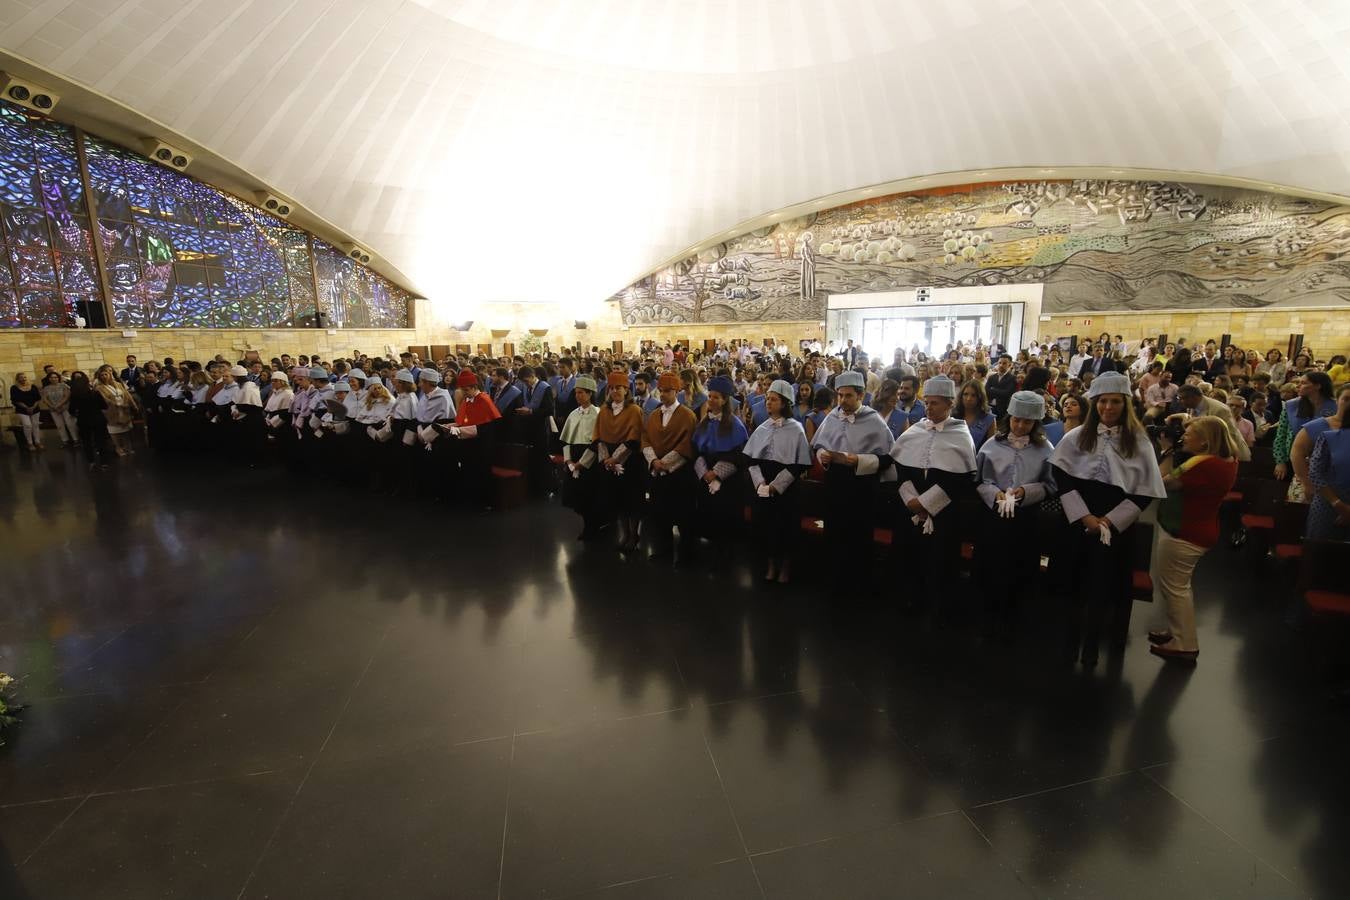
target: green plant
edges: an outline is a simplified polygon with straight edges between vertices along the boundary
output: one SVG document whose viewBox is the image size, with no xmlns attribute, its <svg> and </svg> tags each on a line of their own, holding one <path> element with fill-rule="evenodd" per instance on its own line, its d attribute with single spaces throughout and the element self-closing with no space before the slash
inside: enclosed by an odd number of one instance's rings
<svg viewBox="0 0 1350 900">
<path fill-rule="evenodd" d="M 525 354 L 538 354 L 542 353 L 543 347 L 542 339 L 538 336 L 530 334 L 521 338 L 520 343 L 520 349 Z"/>
<path fill-rule="evenodd" d="M 23 707 L 13 702 L 9 695 L 15 679 L 5 673 L 0 672 L 0 730 L 17 722 L 17 718 L 14 714 L 20 711 Z M 3 737 L 0 737 L 0 746 L 4 745 Z"/>
</svg>

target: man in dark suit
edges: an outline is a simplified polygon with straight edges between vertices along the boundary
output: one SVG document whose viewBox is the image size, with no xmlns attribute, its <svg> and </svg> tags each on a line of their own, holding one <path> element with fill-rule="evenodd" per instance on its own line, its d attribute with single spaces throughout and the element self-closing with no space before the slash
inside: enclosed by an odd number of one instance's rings
<svg viewBox="0 0 1350 900">
<path fill-rule="evenodd" d="M 991 409 L 997 418 L 1003 418 L 1007 413 L 1007 405 L 1011 397 L 1017 390 L 1016 375 L 1012 370 L 1013 359 L 1009 354 L 1005 353 L 998 357 L 996 370 L 987 377 L 985 387 Z"/>
<path fill-rule="evenodd" d="M 855 347 L 853 339 L 849 339 L 845 348 L 842 353 L 843 362 L 846 370 L 851 370 L 856 362 L 859 352 L 859 348 Z"/>
<path fill-rule="evenodd" d="M 1107 372 L 1116 372 L 1116 367 L 1114 361 L 1107 353 L 1105 348 L 1100 344 L 1094 345 L 1092 359 L 1083 365 L 1081 372 L 1090 372 L 1094 377 Z"/>
</svg>

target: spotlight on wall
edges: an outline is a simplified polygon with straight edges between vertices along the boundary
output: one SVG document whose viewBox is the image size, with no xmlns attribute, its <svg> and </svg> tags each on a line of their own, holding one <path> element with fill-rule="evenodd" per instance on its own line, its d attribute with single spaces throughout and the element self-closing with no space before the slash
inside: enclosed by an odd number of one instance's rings
<svg viewBox="0 0 1350 900">
<path fill-rule="evenodd" d="M 577 330 L 583 330 L 587 328 L 587 322 L 582 320 L 574 320 L 574 328 Z"/>
<path fill-rule="evenodd" d="M 473 320 L 468 320 L 461 323 L 451 325 L 452 329 L 458 332 L 467 332 L 471 330 L 474 324 Z"/>
<path fill-rule="evenodd" d="M 371 260 L 371 255 L 370 251 L 354 243 L 343 243 L 341 248 L 347 257 L 364 265 L 368 265 Z"/>
<path fill-rule="evenodd" d="M 46 88 L 31 82 L 0 71 L 0 93 L 7 100 L 43 115 L 49 115 L 60 99 L 58 95 Z"/>
<path fill-rule="evenodd" d="M 288 218 L 293 210 L 293 203 L 285 199 L 266 191 L 256 191 L 253 196 L 256 204 L 268 212 L 280 218 Z"/>
<path fill-rule="evenodd" d="M 179 171 L 186 170 L 193 158 L 189 153 L 155 138 L 146 138 L 141 141 L 141 146 L 145 155 L 154 161 L 169 168 Z"/>
</svg>

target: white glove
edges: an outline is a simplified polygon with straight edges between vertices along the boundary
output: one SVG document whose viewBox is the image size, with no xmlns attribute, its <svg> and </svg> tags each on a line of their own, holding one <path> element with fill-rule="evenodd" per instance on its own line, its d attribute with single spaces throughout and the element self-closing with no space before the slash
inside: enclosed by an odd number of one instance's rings
<svg viewBox="0 0 1350 900">
<path fill-rule="evenodd" d="M 620 464 L 616 464 L 612 469 L 615 476 L 622 476 L 624 473 L 624 467 Z"/>
<path fill-rule="evenodd" d="M 710 495 L 716 494 L 721 489 L 721 480 L 715 480 L 707 484 L 707 488 Z"/>
<path fill-rule="evenodd" d="M 1099 524 L 1100 539 L 1103 546 L 1110 546 L 1111 542 L 1111 528 L 1107 523 L 1103 522 Z"/>
<path fill-rule="evenodd" d="M 762 498 L 768 498 L 772 496 L 771 485 L 767 482 L 759 485 L 756 490 L 758 496 Z"/>
<path fill-rule="evenodd" d="M 922 534 L 931 536 L 934 532 L 933 520 L 931 516 L 921 518 L 917 515 L 912 517 L 912 523 L 918 525 L 922 522 Z"/>
<path fill-rule="evenodd" d="M 580 467 L 573 467 L 571 470 L 571 476 L 575 479 L 579 479 L 581 472 Z"/>
<path fill-rule="evenodd" d="M 451 424 L 449 432 L 452 437 L 458 438 L 462 435 L 458 426 Z"/>
<path fill-rule="evenodd" d="M 1019 498 L 1010 492 L 1004 494 L 1003 499 L 997 503 L 999 516 L 1006 518 L 1014 518 Z"/>
</svg>

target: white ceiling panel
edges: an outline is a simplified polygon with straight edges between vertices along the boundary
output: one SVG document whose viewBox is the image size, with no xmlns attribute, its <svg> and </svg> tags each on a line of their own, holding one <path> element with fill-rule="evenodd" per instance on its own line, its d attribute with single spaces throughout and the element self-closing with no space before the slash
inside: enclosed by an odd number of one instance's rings
<svg viewBox="0 0 1350 900">
<path fill-rule="evenodd" d="M 957 3 L 911 0 L 271 0 L 0 0 L 0 48 L 87 86 L 159 122 L 259 178 L 377 251 L 427 295 L 444 303 L 542 299 L 591 304 L 673 255 L 744 220 L 817 197 L 918 175 L 1024 166 L 1111 166 L 1236 176 L 1350 195 L 1350 6 L 1339 0 L 991 0 Z"/>
</svg>

